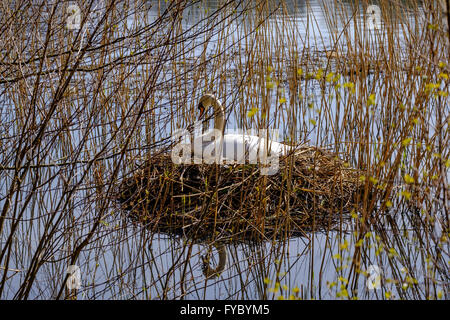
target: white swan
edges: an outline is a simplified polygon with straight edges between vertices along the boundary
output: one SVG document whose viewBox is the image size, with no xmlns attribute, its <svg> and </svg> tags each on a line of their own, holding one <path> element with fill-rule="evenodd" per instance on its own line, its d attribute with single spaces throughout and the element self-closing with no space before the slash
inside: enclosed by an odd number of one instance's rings
<svg viewBox="0 0 450 320">
<path fill-rule="evenodd" d="M 263 160 L 268 158 L 273 159 L 286 155 L 294 149 L 290 146 L 258 136 L 243 134 L 224 134 L 225 128 L 225 114 L 224 109 L 220 101 L 212 94 L 206 94 L 201 97 L 198 107 L 200 111 L 199 119 L 202 119 L 207 109 L 211 107 L 214 109 L 214 130 L 202 135 L 194 140 L 193 153 L 195 157 L 205 159 L 205 154 L 211 154 L 215 156 L 214 160 L 218 160 L 222 163 L 229 164 L 242 164 L 247 161 L 254 164 L 256 160 Z M 211 150 L 219 150 L 218 154 L 221 154 L 220 160 Z M 211 142 L 213 135 L 215 139 Z"/>
</svg>

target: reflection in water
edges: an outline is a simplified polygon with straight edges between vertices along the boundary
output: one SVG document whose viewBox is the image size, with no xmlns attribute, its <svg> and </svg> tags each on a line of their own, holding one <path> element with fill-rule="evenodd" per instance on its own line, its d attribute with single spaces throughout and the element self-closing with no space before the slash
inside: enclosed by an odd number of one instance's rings
<svg viewBox="0 0 450 320">
<path fill-rule="evenodd" d="M 206 278 L 207 279 L 220 276 L 220 275 L 225 268 L 226 267 L 227 259 L 227 253 L 225 244 L 219 242 L 214 244 L 219 256 L 219 261 L 216 267 L 217 268 L 212 268 L 210 264 L 210 253 L 209 251 L 207 255 L 202 256 L 203 266 L 203 273 Z"/>
<path fill-rule="evenodd" d="M 336 246 L 336 241 L 321 234 L 312 234 L 305 238 L 298 238 L 285 241 L 238 244 L 217 244 L 217 254 L 210 254 L 211 246 L 189 244 L 185 245 L 177 241 L 158 239 L 153 239 L 152 255 L 159 258 L 146 266 L 150 275 L 161 274 L 159 279 L 149 275 L 147 282 L 152 291 L 152 297 L 199 299 L 211 298 L 220 299 L 266 299 L 281 296 L 289 297 L 290 295 L 305 299 L 312 297 L 330 298 L 331 290 L 315 285 L 311 287 L 311 280 L 312 274 L 325 273 L 324 284 L 334 281 L 334 269 L 314 263 L 314 257 L 320 261 L 327 256 L 330 249 Z M 204 267 L 206 255 L 210 267 Z"/>
</svg>

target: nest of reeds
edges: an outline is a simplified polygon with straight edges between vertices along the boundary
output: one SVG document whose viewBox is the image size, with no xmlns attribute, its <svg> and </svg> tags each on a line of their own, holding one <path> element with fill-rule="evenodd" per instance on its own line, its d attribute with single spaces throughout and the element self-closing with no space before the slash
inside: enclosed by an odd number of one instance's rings
<svg viewBox="0 0 450 320">
<path fill-rule="evenodd" d="M 280 159 L 278 172 L 273 175 L 262 175 L 258 165 L 245 164 L 226 166 L 221 165 L 191 164 L 175 165 L 167 154 L 157 156 L 148 161 L 130 177 L 124 179 L 118 188 L 117 199 L 132 220 L 143 224 L 152 231 L 186 236 L 197 239 L 216 239 L 236 241 L 255 240 L 267 240 L 304 235 L 306 231 L 325 229 L 330 230 L 355 207 L 356 195 L 361 189 L 360 172 L 345 165 L 343 161 L 332 153 L 315 147 L 303 147 L 294 154 Z"/>
</svg>

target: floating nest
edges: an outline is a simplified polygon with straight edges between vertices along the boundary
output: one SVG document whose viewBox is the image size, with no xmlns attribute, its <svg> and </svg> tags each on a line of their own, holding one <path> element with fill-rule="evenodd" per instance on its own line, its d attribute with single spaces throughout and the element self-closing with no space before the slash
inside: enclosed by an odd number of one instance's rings
<svg viewBox="0 0 450 320">
<path fill-rule="evenodd" d="M 273 175 L 262 175 L 258 165 L 245 164 L 225 166 L 200 164 L 174 164 L 168 154 L 156 156 L 146 163 L 130 177 L 123 179 L 118 188 L 117 198 L 122 208 L 133 221 L 143 224 L 152 231 L 186 236 L 201 241 L 207 240 L 238 241 L 271 240 L 302 235 L 311 230 L 330 230 L 346 217 L 351 210 L 355 208 L 357 196 L 363 186 L 359 179 L 361 172 L 355 169 L 349 168 L 333 153 L 314 147 L 302 147 L 293 154 L 279 160 L 279 171 Z"/>
</svg>

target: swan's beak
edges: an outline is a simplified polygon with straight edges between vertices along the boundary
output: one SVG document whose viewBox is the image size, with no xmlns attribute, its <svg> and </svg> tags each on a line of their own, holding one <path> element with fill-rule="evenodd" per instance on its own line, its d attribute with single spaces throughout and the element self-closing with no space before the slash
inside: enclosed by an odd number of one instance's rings
<svg viewBox="0 0 450 320">
<path fill-rule="evenodd" d="M 198 106 L 199 111 L 200 109 L 200 114 L 198 119 L 200 120 L 203 116 L 205 112 L 205 108 L 201 102 L 200 102 Z"/>
</svg>

